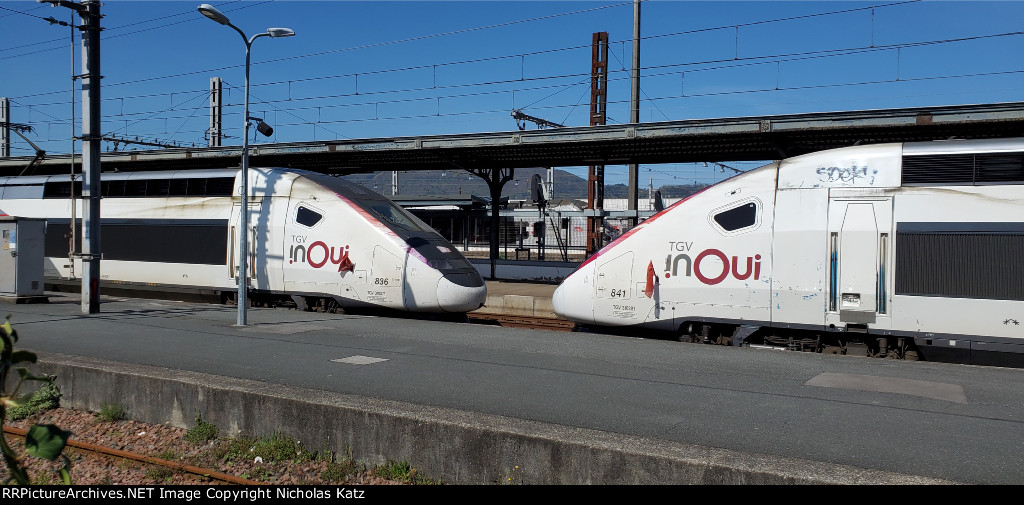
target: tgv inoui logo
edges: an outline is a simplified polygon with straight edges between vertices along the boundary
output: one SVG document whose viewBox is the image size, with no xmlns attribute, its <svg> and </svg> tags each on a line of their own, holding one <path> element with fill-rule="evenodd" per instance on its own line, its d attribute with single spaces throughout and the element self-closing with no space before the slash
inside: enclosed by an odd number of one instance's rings
<svg viewBox="0 0 1024 505">
<path fill-rule="evenodd" d="M 338 271 L 346 270 L 351 270 L 352 263 L 349 259 L 349 246 L 337 247 L 329 246 L 321 241 L 315 241 L 307 247 L 300 244 L 291 246 L 289 254 L 290 259 L 288 263 L 305 262 L 314 268 L 320 268 L 329 263 L 338 265 Z"/>
<path fill-rule="evenodd" d="M 687 254 L 669 254 L 666 258 L 664 277 L 668 278 L 679 275 L 680 263 L 684 263 L 683 276 L 694 276 L 703 283 L 709 285 L 715 285 L 726 279 L 731 274 L 735 279 L 744 280 L 752 276 L 755 280 L 759 279 L 761 264 L 761 254 L 745 257 L 745 264 L 743 272 L 738 271 L 741 261 L 737 256 L 729 256 L 717 249 L 712 248 L 702 251 L 693 259 Z"/>
</svg>

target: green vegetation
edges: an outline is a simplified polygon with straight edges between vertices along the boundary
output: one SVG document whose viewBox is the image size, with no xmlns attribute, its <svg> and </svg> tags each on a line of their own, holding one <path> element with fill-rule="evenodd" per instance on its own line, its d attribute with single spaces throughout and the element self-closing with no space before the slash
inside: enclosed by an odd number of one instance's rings
<svg viewBox="0 0 1024 505">
<path fill-rule="evenodd" d="M 17 333 L 10 324 L 10 315 L 0 327 L 0 428 L 8 416 L 7 407 L 11 408 L 12 413 L 27 405 L 47 405 L 53 402 L 54 408 L 60 395 L 54 383 L 54 376 L 33 376 L 22 364 L 31 364 L 37 361 L 36 355 L 28 351 L 14 351 L 14 344 L 18 339 Z M 64 465 L 58 470 L 63 483 L 71 485 L 70 469 L 72 461 L 63 452 L 70 433 L 51 424 L 41 425 L 36 424 L 27 431 L 25 442 L 25 451 L 29 456 L 50 460 L 62 459 Z M 0 450 L 10 474 L 6 483 L 25 485 L 35 482 L 50 482 L 46 477 L 38 476 L 35 480 L 31 479 L 23 460 L 7 442 L 6 436 L 0 435 Z M 44 383 L 34 394 L 24 396 L 19 394 L 19 389 L 25 381 L 36 381 Z M 8 381 L 8 375 L 11 370 L 17 371 L 18 380 L 11 385 Z"/>
<path fill-rule="evenodd" d="M 216 458 L 224 461 L 236 461 L 248 458 L 257 440 L 258 439 L 240 433 L 238 436 L 229 439 L 226 444 L 220 448 Z"/>
<path fill-rule="evenodd" d="M 434 481 L 424 478 L 418 475 L 418 471 L 407 462 L 400 462 L 388 459 L 385 464 L 376 466 L 372 469 L 375 476 L 390 480 L 395 480 L 411 484 L 423 485 L 434 484 L 441 484 L 440 480 Z"/>
<path fill-rule="evenodd" d="M 272 477 L 274 463 L 321 461 L 326 461 L 326 467 L 320 474 L 321 478 L 332 483 L 343 483 L 365 469 L 350 457 L 342 457 L 336 460 L 330 452 L 309 450 L 303 447 L 302 443 L 291 438 L 278 431 L 266 437 L 256 437 L 240 433 L 236 436 L 219 439 L 217 443 L 211 445 L 205 457 L 228 464 L 239 463 L 252 463 L 257 458 L 269 466 L 256 468 L 241 477 L 264 481 Z M 416 470 L 407 462 L 388 460 L 387 464 L 375 466 L 372 472 L 378 477 L 413 484 L 441 484 L 441 481 L 432 481 L 419 476 Z M 217 438 L 220 433 L 216 426 L 203 420 L 197 415 L 195 419 L 197 424 L 186 433 L 185 437 L 190 443 L 205 444 Z M 162 459 L 174 460 L 173 455 L 160 455 Z M 209 463 L 196 462 L 200 465 Z"/>
<path fill-rule="evenodd" d="M 340 483 L 346 479 L 358 473 L 360 469 L 356 463 L 349 459 L 342 459 L 341 461 L 333 462 L 329 462 L 326 469 L 321 474 L 321 478 L 332 483 Z"/>
<path fill-rule="evenodd" d="M 169 468 L 160 466 L 151 466 L 146 470 L 145 475 L 148 478 L 159 481 L 165 481 L 170 479 L 174 475 L 175 471 Z"/>
<path fill-rule="evenodd" d="M 195 417 L 195 421 L 196 425 L 188 430 L 184 438 L 188 441 L 196 444 L 203 443 L 216 439 L 219 435 L 219 428 L 215 425 L 204 420 L 197 414 Z"/>
<path fill-rule="evenodd" d="M 303 451 L 300 443 L 291 439 L 279 432 L 276 432 L 269 437 L 258 440 L 253 447 L 253 451 L 254 455 L 262 458 L 267 462 L 288 461 L 293 460 L 299 462 L 308 461 L 313 459 L 314 454 L 308 451 Z"/>
<path fill-rule="evenodd" d="M 172 461 L 178 459 L 178 455 L 172 450 L 164 450 L 159 453 L 156 457 L 163 460 Z"/>
<path fill-rule="evenodd" d="M 98 414 L 99 419 L 103 421 L 110 422 L 120 421 L 127 418 L 127 410 L 122 405 L 108 403 L 104 403 L 101 408 Z"/>
<path fill-rule="evenodd" d="M 385 464 L 375 466 L 373 470 L 374 474 L 382 478 L 407 482 L 412 482 L 415 477 L 415 471 L 408 462 L 399 462 L 389 459 Z"/>
<path fill-rule="evenodd" d="M 7 411 L 7 420 L 18 420 L 27 418 L 32 416 L 58 407 L 61 394 L 58 388 L 54 382 L 48 381 L 43 384 L 34 394 L 26 396 L 22 401 Z"/>
<path fill-rule="evenodd" d="M 288 461 L 303 462 L 329 456 L 312 451 L 304 450 L 300 442 L 295 441 L 279 432 L 275 432 L 270 437 L 258 438 L 240 434 L 227 440 L 225 444 L 216 450 L 216 458 L 225 461 L 249 460 L 258 457 L 267 463 Z"/>
<path fill-rule="evenodd" d="M 259 481 L 266 481 L 270 479 L 273 475 L 267 468 L 260 467 L 253 470 L 252 474 L 243 474 L 243 477 Z"/>
</svg>

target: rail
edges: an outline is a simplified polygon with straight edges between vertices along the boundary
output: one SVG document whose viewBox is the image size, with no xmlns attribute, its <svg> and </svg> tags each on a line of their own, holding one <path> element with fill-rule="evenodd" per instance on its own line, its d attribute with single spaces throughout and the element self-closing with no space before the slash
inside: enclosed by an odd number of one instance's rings
<svg viewBox="0 0 1024 505">
<path fill-rule="evenodd" d="M 217 481 L 229 484 L 248 485 L 260 485 L 264 483 L 227 474 L 209 469 L 197 467 L 154 457 L 73 440 L 67 440 L 67 446 L 84 453 L 135 461 L 179 471 L 185 472 L 204 477 Z M 27 430 L 9 426 L 3 426 L 3 433 L 22 438 L 26 436 Z"/>
</svg>

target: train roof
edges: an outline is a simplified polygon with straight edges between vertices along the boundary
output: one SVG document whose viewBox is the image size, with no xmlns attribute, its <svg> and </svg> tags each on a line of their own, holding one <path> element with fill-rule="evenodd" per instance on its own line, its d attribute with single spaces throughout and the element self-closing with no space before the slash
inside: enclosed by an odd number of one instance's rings
<svg viewBox="0 0 1024 505">
<path fill-rule="evenodd" d="M 947 154 L 1001 152 L 1019 152 L 1024 151 L 1024 138 L 1016 138 L 961 140 L 952 140 L 921 142 L 912 142 L 903 144 L 903 155 L 910 155 Z"/>
</svg>

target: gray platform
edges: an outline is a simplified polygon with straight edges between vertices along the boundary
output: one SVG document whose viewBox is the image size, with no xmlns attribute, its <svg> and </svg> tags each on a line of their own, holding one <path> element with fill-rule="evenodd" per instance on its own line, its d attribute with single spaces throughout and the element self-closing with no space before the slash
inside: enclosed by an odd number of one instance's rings
<svg viewBox="0 0 1024 505">
<path fill-rule="evenodd" d="M 197 414 L 230 432 L 266 435 L 279 430 L 309 446 L 345 453 L 371 465 L 389 459 L 406 460 L 425 475 L 451 483 L 498 483 L 516 474 L 526 484 L 853 484 L 1024 483 L 1019 461 L 1020 419 L 1024 417 L 1023 371 L 747 350 L 601 335 L 536 331 L 425 320 L 323 314 L 277 309 L 250 309 L 248 327 L 234 327 L 234 307 L 105 297 L 101 314 L 81 315 L 78 297 L 50 293 L 50 304 L 2 304 L 20 335 L 18 347 L 40 353 L 40 370 L 56 375 L 66 406 L 97 410 L 105 403 L 119 403 L 140 420 L 189 427 Z M 493 294 L 540 298 L 552 288 L 508 284 Z M 920 384 L 924 394 L 896 394 L 881 384 Z M 963 394 L 936 396 L 936 391 L 959 391 Z"/>
<path fill-rule="evenodd" d="M 558 285 L 520 282 L 496 281 L 486 281 L 487 289 L 486 305 L 475 312 L 544 317 L 557 317 L 552 308 L 552 294 Z"/>
</svg>

